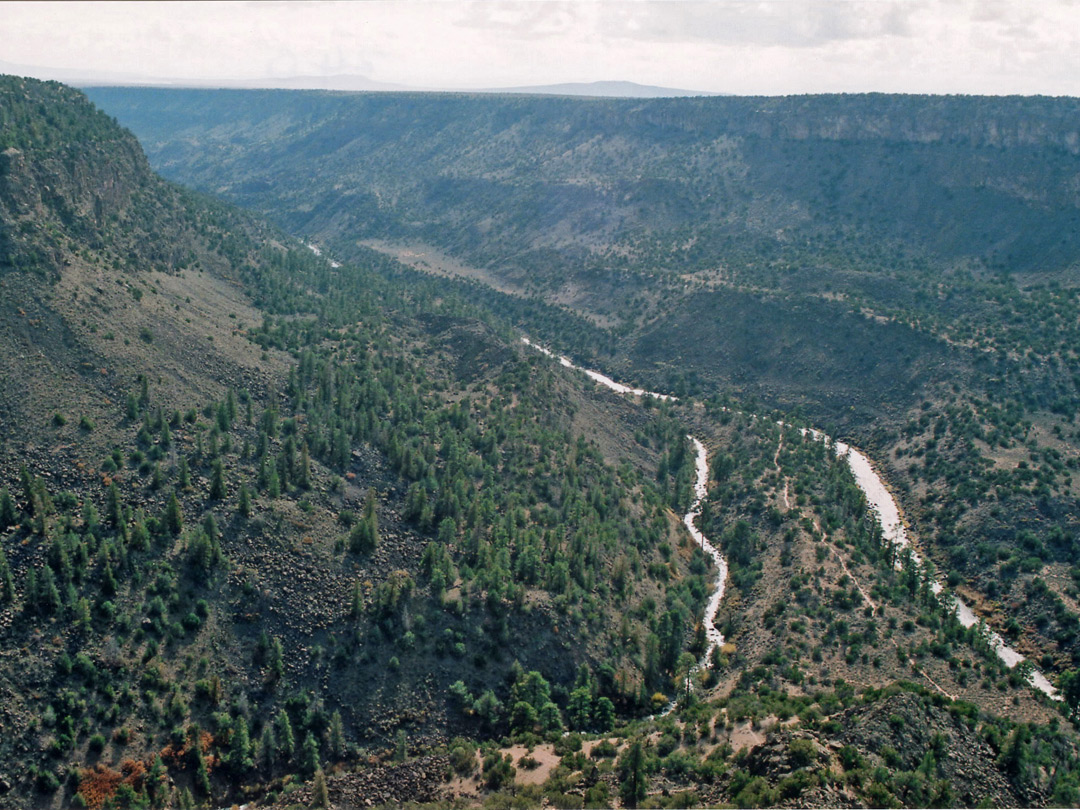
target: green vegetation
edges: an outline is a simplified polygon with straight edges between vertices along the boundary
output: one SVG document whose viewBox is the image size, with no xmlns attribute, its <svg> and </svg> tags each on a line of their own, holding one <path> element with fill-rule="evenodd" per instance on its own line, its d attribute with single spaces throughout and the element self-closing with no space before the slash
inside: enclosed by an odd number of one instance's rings
<svg viewBox="0 0 1080 810">
<path fill-rule="evenodd" d="M 89 807 L 328 806 L 358 798 L 517 807 L 844 805 L 1074 805 L 1080 792 L 1080 759 L 1073 722 L 1079 702 L 1074 417 L 1076 307 L 1069 287 L 1030 280 L 1022 249 L 1064 266 L 1075 250 L 1069 205 L 1035 209 L 1028 183 L 1064 201 L 1057 175 L 1072 153 L 989 144 L 983 128 L 1038 117 L 1045 143 L 1058 144 L 1072 101 L 857 98 L 647 102 L 344 96 L 332 94 L 175 94 L 154 125 L 186 132 L 177 115 L 250 116 L 206 168 L 173 142 L 175 170 L 214 178 L 291 229 L 317 235 L 348 261 L 336 265 L 250 217 L 154 178 L 132 139 L 66 87 L 3 78 L 0 324 L 30 343 L 0 343 L 14 385 L 36 383 L 39 362 L 60 380 L 0 402 L 0 668 L 6 690 L 0 751 L 11 804 Z M 779 420 L 842 427 L 865 440 L 949 588 L 935 595 L 911 557 L 885 542 L 842 458 Z M 702 614 L 716 571 L 680 525 L 694 472 L 689 430 L 710 447 L 709 496 L 698 523 L 723 550 L 731 569 L 718 623 L 726 640 L 698 670 L 707 643 Z M 947 607 L 949 589 L 973 589 L 989 622 L 1029 647 L 1066 699 L 1051 705 L 996 658 L 980 628 L 963 629 Z M 355 244 L 363 236 L 434 243 L 525 295 L 507 295 L 477 282 L 434 277 Z M 620 399 L 520 344 L 519 328 L 580 360 L 679 394 L 679 403 Z M 269 138 L 262 122 L 286 96 L 305 111 L 303 136 L 321 157 L 295 153 L 288 125 Z M 952 195 L 997 236 L 944 231 L 922 215 Z M 981 123 L 951 140 L 889 135 L 889 121 L 910 120 L 919 132 L 958 115 Z M 997 177 L 965 186 L 959 175 L 988 161 Z M 421 161 L 401 145 L 403 132 L 432 147 Z M 778 129 L 761 133 L 755 104 L 769 109 Z M 912 216 L 903 226 L 879 216 L 898 204 Z M 520 142 L 509 154 L 497 135 L 516 126 Z M 879 135 L 866 135 L 866 109 L 882 118 Z M 340 187 L 327 198 L 321 173 L 335 171 Z M 565 287 L 570 307 L 543 300 Z M 283 170 L 274 189 L 257 172 Z M 368 190 L 394 188 L 385 205 Z"/>
</svg>

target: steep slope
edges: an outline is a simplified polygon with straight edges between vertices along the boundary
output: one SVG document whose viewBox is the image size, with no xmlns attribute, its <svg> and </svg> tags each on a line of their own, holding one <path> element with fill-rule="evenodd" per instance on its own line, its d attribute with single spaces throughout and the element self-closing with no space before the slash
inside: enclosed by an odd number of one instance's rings
<svg viewBox="0 0 1080 810">
<path fill-rule="evenodd" d="M 663 481 L 653 484 L 662 455 L 685 444 L 680 426 L 665 412 L 646 413 L 609 401 L 522 353 L 515 338 L 468 298 L 376 256 L 365 266 L 333 264 L 262 223 L 171 185 L 151 174 L 134 139 L 77 93 L 57 84 L 2 77 L 0 138 L 6 147 L 0 210 L 3 257 L 0 304 L 0 688 L 3 692 L 0 807 L 240 801 L 339 763 L 363 766 L 369 756 L 436 744 L 454 730 L 488 734 L 573 727 L 611 727 L 617 712 L 638 714 L 669 681 L 705 594 L 706 568 L 672 511 L 686 498 L 687 464 L 665 463 Z M 564 718 L 571 688 L 586 672 L 593 686 L 585 713 Z M 663 654 L 646 663 L 642 647 L 649 638 Z"/>
<path fill-rule="evenodd" d="M 90 94 L 134 129 L 166 174 L 273 213 L 292 229 L 313 234 L 386 235 L 430 241 L 467 257 L 506 260 L 506 245 L 514 245 L 518 267 L 545 248 L 570 258 L 637 265 L 680 270 L 732 262 L 732 247 L 798 252 L 819 262 L 838 233 L 866 250 L 873 238 L 917 256 L 1013 257 L 1010 270 L 1035 257 L 1061 268 L 1076 261 L 1077 249 L 1065 226 L 1077 220 L 1077 197 L 1071 183 L 1078 147 L 1075 99 L 850 96 L 628 100 L 522 99 L 423 94 L 383 95 L 97 88 Z M 338 176 L 336 189 L 309 181 L 324 171 Z M 671 252 L 679 237 L 694 244 Z"/>
<path fill-rule="evenodd" d="M 170 175 L 264 212 L 343 257 L 366 257 L 373 247 L 438 278 L 468 278 L 486 306 L 587 364 L 659 390 L 714 396 L 760 413 L 776 409 L 866 449 L 892 486 L 925 552 L 956 581 L 991 624 L 1052 670 L 1066 673 L 1080 664 L 1080 439 L 1074 423 L 1080 398 L 1077 178 L 1080 168 L 1076 99 L 870 96 L 632 100 L 484 97 L 420 94 L 248 93 L 109 88 L 94 91 L 96 99 L 136 128 L 154 162 Z M 530 310 L 522 301 L 556 305 L 582 319 L 552 317 L 551 306 Z"/>
<path fill-rule="evenodd" d="M 896 369 L 892 356 L 930 352 L 929 365 L 944 367 L 940 377 L 968 376 L 982 349 L 1017 350 L 1008 322 L 1028 301 L 1027 284 L 1055 281 L 1049 304 L 1056 317 L 1028 337 L 1043 357 L 1068 355 L 1080 234 L 1075 178 L 1080 168 L 1075 99 L 850 96 L 638 100 L 213 91 L 99 88 L 90 93 L 137 132 L 156 166 L 171 177 L 264 212 L 291 230 L 354 257 L 360 240 L 430 270 L 471 274 L 499 287 L 562 303 L 619 330 L 619 354 L 599 357 L 605 365 L 671 386 L 690 376 L 789 408 L 802 405 L 817 420 L 837 419 L 836 398 L 813 390 L 819 375 L 840 399 L 858 395 L 866 404 L 844 418 L 851 428 L 897 416 L 935 391 L 920 369 Z M 832 352 L 796 358 L 783 371 L 801 397 L 763 378 L 749 356 L 796 351 L 837 316 L 858 332 L 866 357 L 856 387 Z M 745 353 L 712 291 L 737 296 L 777 323 L 777 336 Z M 702 345 L 727 340 L 719 360 L 698 356 L 671 363 L 685 341 Z M 877 326 L 889 320 L 902 346 L 878 351 Z M 1025 395 L 1043 397 L 1047 385 L 1021 383 Z"/>
</svg>

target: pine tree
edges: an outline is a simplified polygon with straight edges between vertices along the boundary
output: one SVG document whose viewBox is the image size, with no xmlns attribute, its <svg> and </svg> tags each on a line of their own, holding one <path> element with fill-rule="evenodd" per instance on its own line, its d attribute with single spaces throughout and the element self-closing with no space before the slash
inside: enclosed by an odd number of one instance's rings
<svg viewBox="0 0 1080 810">
<path fill-rule="evenodd" d="M 221 536 L 216 523 L 213 513 L 208 513 L 205 518 L 202 524 L 202 529 L 211 542 L 216 545 Z"/>
<path fill-rule="evenodd" d="M 281 642 L 277 637 L 273 637 L 270 641 L 268 649 L 268 668 L 271 678 L 275 681 L 280 680 L 284 675 L 283 650 Z"/>
<path fill-rule="evenodd" d="M 239 493 L 238 506 L 238 513 L 245 518 L 250 517 L 252 510 L 250 493 L 246 484 L 241 484 Z"/>
<path fill-rule="evenodd" d="M 167 773 L 163 765 L 160 755 L 155 754 L 154 758 L 147 773 L 146 780 L 146 790 L 153 806 L 158 807 L 162 806 L 166 787 Z"/>
<path fill-rule="evenodd" d="M 145 523 L 141 520 L 136 520 L 131 528 L 129 542 L 131 549 L 138 551 L 146 551 L 149 547 L 149 533 L 146 528 Z"/>
<path fill-rule="evenodd" d="M 0 533 L 12 525 L 16 523 L 18 519 L 16 505 L 7 488 L 0 489 Z"/>
<path fill-rule="evenodd" d="M 301 444 L 300 459 L 296 477 L 296 486 L 302 490 L 307 490 L 311 487 L 310 464 L 309 450 L 306 441 Z"/>
<path fill-rule="evenodd" d="M 330 735 L 329 740 L 331 753 L 335 758 L 339 758 L 343 756 L 345 751 L 345 739 L 342 718 L 339 711 L 335 710 L 331 716 L 330 725 Z"/>
<path fill-rule="evenodd" d="M 259 752 L 260 766 L 264 771 L 269 772 L 272 770 L 277 758 L 277 743 L 272 724 L 267 723 L 264 727 L 259 746 Z"/>
<path fill-rule="evenodd" d="M 197 735 L 193 743 L 193 748 L 196 761 L 196 770 L 194 780 L 196 785 L 204 796 L 209 797 L 211 794 L 211 784 L 207 764 Z"/>
<path fill-rule="evenodd" d="M 293 733 L 292 726 L 287 713 L 283 709 L 278 712 L 275 724 L 275 735 L 277 739 L 277 750 L 280 760 L 284 761 L 289 759 L 293 756 L 295 747 L 295 741 Z"/>
<path fill-rule="evenodd" d="M 320 767 L 315 773 L 312 791 L 312 808 L 327 808 L 329 805 L 328 791 L 325 776 L 323 771 Z"/>
<path fill-rule="evenodd" d="M 279 476 L 275 466 L 271 465 L 268 476 L 266 489 L 268 497 L 275 499 L 281 496 L 281 488 Z"/>
<path fill-rule="evenodd" d="M 102 594 L 107 597 L 115 596 L 117 589 L 117 582 L 110 562 L 106 561 L 102 572 L 101 587 Z"/>
<path fill-rule="evenodd" d="M 15 594 L 13 576 L 6 556 L 1 546 L 0 549 L 0 602 L 5 603 L 10 603 L 14 598 Z"/>
<path fill-rule="evenodd" d="M 223 463 L 220 458 L 214 460 L 212 468 L 209 496 L 209 500 L 221 500 L 225 498 L 227 494 L 224 476 L 224 472 Z"/>
<path fill-rule="evenodd" d="M 314 774 L 320 767 L 320 758 L 318 741 L 312 732 L 309 731 L 306 735 L 303 743 L 300 767 L 305 774 Z"/>
<path fill-rule="evenodd" d="M 118 487 L 114 482 L 110 482 L 107 492 L 106 503 L 106 519 L 108 523 L 114 530 L 120 527 L 122 523 L 122 506 Z"/>
<path fill-rule="evenodd" d="M 367 496 L 363 514 L 358 522 L 354 526 L 350 533 L 349 540 L 349 548 L 354 552 L 368 555 L 378 547 L 378 528 L 375 495 L 373 490 L 369 490 Z"/>
<path fill-rule="evenodd" d="M 641 740 L 635 740 L 619 762 L 620 780 L 620 795 L 624 807 L 637 808 L 645 797 L 647 789 L 644 756 Z"/>
<path fill-rule="evenodd" d="M 355 618 L 359 618 L 363 613 L 364 603 L 363 588 L 359 581 L 354 584 L 351 603 L 351 615 Z"/>
<path fill-rule="evenodd" d="M 51 615 L 57 612 L 61 606 L 61 600 L 52 569 L 48 566 L 43 566 L 38 582 L 37 607 L 44 615 Z"/>
<path fill-rule="evenodd" d="M 234 773 L 241 774 L 250 769 L 253 765 L 250 753 L 251 746 L 248 728 L 245 718 L 241 715 L 236 718 L 230 743 L 229 764 Z"/>
<path fill-rule="evenodd" d="M 175 536 L 179 535 L 183 527 L 183 520 L 180 505 L 176 497 L 175 492 L 171 493 L 166 506 L 164 518 L 164 523 L 167 530 L 171 535 Z"/>
<path fill-rule="evenodd" d="M 37 609 L 38 594 L 39 590 L 37 569 L 31 567 L 27 571 L 24 584 L 24 606 L 26 610 L 33 611 Z"/>
</svg>

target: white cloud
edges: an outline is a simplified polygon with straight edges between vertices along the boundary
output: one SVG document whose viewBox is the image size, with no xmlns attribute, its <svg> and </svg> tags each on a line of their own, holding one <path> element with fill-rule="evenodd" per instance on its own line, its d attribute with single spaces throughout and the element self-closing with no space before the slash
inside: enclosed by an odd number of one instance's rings
<svg viewBox="0 0 1080 810">
<path fill-rule="evenodd" d="M 423 86 L 483 87 L 610 79 L 732 93 L 777 93 L 859 91 L 1080 94 L 1080 6 L 1070 0 L 734 0 L 557 1 L 371 0 L 360 2 L 5 3 L 0 18 L 0 59 L 8 63 L 203 81 L 297 75 L 364 74 L 378 80 Z"/>
</svg>

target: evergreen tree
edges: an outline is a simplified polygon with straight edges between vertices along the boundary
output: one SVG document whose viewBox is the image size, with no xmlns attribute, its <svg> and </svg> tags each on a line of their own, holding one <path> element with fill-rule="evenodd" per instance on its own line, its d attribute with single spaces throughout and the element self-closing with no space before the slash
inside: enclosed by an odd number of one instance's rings
<svg viewBox="0 0 1080 810">
<path fill-rule="evenodd" d="M 277 742 L 277 746 L 276 750 L 279 756 L 279 761 L 287 761 L 293 757 L 295 746 L 295 740 L 291 723 L 287 713 L 283 709 L 278 712 L 275 722 L 275 735 Z"/>
<path fill-rule="evenodd" d="M 36 608 L 45 615 L 52 615 L 60 609 L 62 603 L 53 572 L 50 566 L 44 566 L 38 579 Z"/>
<path fill-rule="evenodd" d="M 268 475 L 266 488 L 268 497 L 275 499 L 281 496 L 281 489 L 280 480 L 276 468 L 271 465 Z"/>
<path fill-rule="evenodd" d="M 610 732 L 614 727 L 616 717 L 614 704 L 608 697 L 601 697 L 596 701 L 594 712 L 593 725 L 598 732 L 605 733 Z"/>
<path fill-rule="evenodd" d="M 211 543 L 216 545 L 221 536 L 216 523 L 213 513 L 208 513 L 205 518 L 202 525 L 202 530 L 207 536 Z"/>
<path fill-rule="evenodd" d="M 318 741 L 313 733 L 310 730 L 305 737 L 302 747 L 300 766 L 301 770 L 306 774 L 310 775 L 315 773 L 320 767 L 320 755 Z"/>
<path fill-rule="evenodd" d="M 320 768 L 315 771 L 312 792 L 312 808 L 327 808 L 329 805 L 328 791 L 324 771 Z"/>
<path fill-rule="evenodd" d="M 251 746 L 248 726 L 244 716 L 240 715 L 236 719 L 233 727 L 228 760 L 230 768 L 237 774 L 241 774 L 250 769 L 253 765 L 250 753 Z"/>
<path fill-rule="evenodd" d="M 620 785 L 620 796 L 624 807 L 637 808 L 645 798 L 647 787 L 645 769 L 645 759 L 641 741 L 636 739 L 619 761 Z"/>
<path fill-rule="evenodd" d="M 331 716 L 330 725 L 330 735 L 329 740 L 331 753 L 336 758 L 340 758 L 344 755 L 346 746 L 342 719 L 339 711 L 335 710 Z"/>
<path fill-rule="evenodd" d="M 349 538 L 349 547 L 352 552 L 363 554 L 370 554 L 378 547 L 378 526 L 374 490 L 369 490 L 367 496 L 363 514 L 351 530 Z"/>
<path fill-rule="evenodd" d="M 227 494 L 223 463 L 220 458 L 216 458 L 213 463 L 212 468 L 209 495 L 209 500 L 221 500 L 225 498 Z"/>
<path fill-rule="evenodd" d="M 5 603 L 9 603 L 13 601 L 15 594 L 13 576 L 6 555 L 0 546 L 0 602 Z"/>
<path fill-rule="evenodd" d="M 116 594 L 118 585 L 110 562 L 106 560 L 103 568 L 101 582 L 101 591 L 104 596 L 111 597 Z"/>
<path fill-rule="evenodd" d="M 183 527 L 183 521 L 182 514 L 179 502 L 174 491 L 167 501 L 164 518 L 164 524 L 167 530 L 171 535 L 175 536 L 179 535 Z"/>
<path fill-rule="evenodd" d="M 579 686 L 571 692 L 567 708 L 567 718 L 571 728 L 575 730 L 586 730 L 591 724 L 593 711 L 591 690 L 586 686 Z"/>
<path fill-rule="evenodd" d="M 1058 687 L 1065 703 L 1069 711 L 1069 716 L 1074 719 L 1080 711 L 1080 670 L 1073 669 L 1062 673 L 1058 678 Z"/>
<path fill-rule="evenodd" d="M 284 675 L 283 652 L 281 640 L 275 637 L 270 640 L 268 651 L 268 669 L 273 680 L 280 680 Z"/>
<path fill-rule="evenodd" d="M 195 759 L 196 767 L 194 781 L 200 792 L 207 797 L 211 797 L 211 786 L 208 767 L 197 735 L 192 743 Z"/>
<path fill-rule="evenodd" d="M 106 520 L 109 526 L 117 530 L 122 524 L 122 505 L 119 490 L 115 482 L 111 482 L 107 490 L 106 503 Z"/>
<path fill-rule="evenodd" d="M 259 759 L 260 767 L 267 772 L 271 772 L 277 759 L 277 743 L 272 724 L 268 722 L 264 727 L 259 746 Z"/>
<path fill-rule="evenodd" d="M 308 447 L 306 441 L 301 444 L 300 459 L 296 476 L 296 486 L 302 490 L 308 490 L 311 486 L 310 460 Z"/>
<path fill-rule="evenodd" d="M 163 807 L 165 795 L 167 774 L 159 754 L 155 754 L 147 773 L 145 784 L 147 793 L 153 807 Z"/>
<path fill-rule="evenodd" d="M 136 551 L 146 551 L 149 547 L 149 533 L 143 520 L 136 520 L 131 529 L 130 534 L 129 544 L 132 549 Z"/>
<path fill-rule="evenodd" d="M 4 531 L 9 527 L 17 522 L 18 518 L 16 505 L 7 488 L 0 488 L 0 532 Z"/>
</svg>

